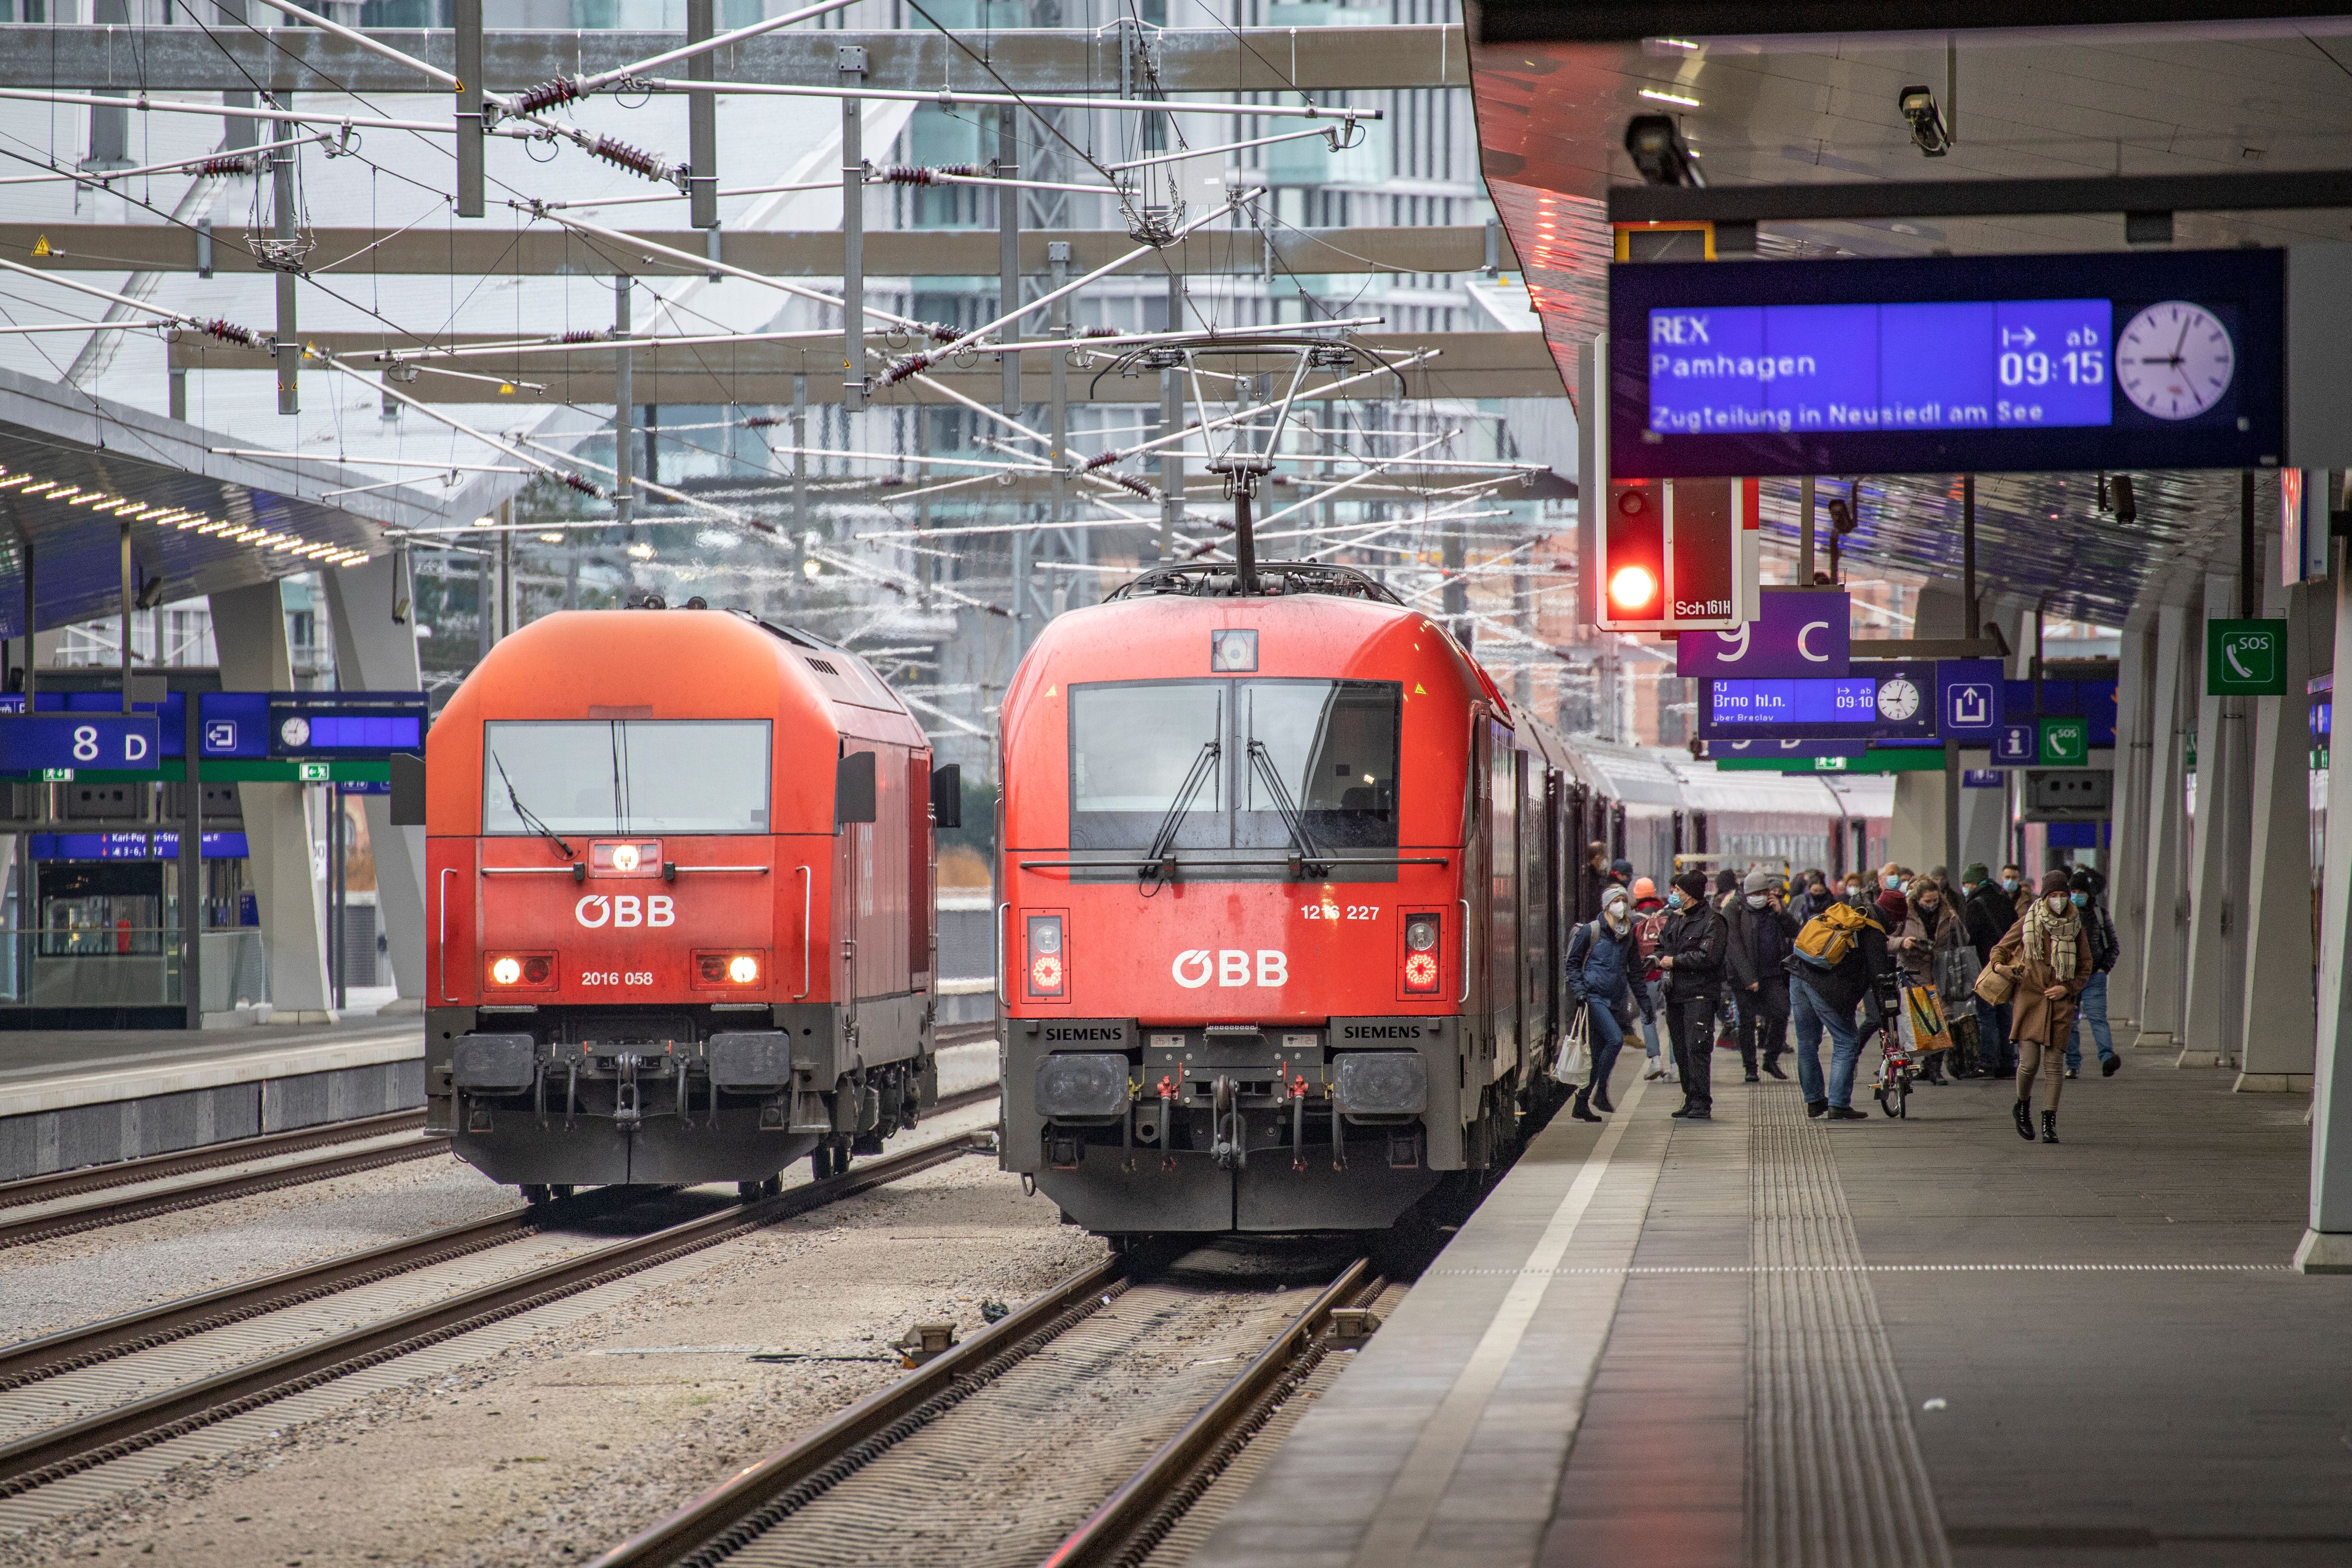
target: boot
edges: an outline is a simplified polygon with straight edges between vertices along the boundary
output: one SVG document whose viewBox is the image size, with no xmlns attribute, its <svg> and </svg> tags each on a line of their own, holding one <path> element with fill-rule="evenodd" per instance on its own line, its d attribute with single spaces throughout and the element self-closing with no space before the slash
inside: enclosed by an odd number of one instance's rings
<svg viewBox="0 0 2352 1568">
<path fill-rule="evenodd" d="M 1762 1070 L 1765 1074 L 1777 1081 L 1786 1081 L 1788 1075 L 1780 1066 L 1777 1057 L 1767 1057 L 1763 1061 Z"/>
<path fill-rule="evenodd" d="M 1591 1086 L 1578 1091 L 1575 1096 L 1571 1114 L 1575 1120 L 1594 1123 L 1600 1123 L 1604 1119 L 1589 1109 L 1592 1092 Z"/>
<path fill-rule="evenodd" d="M 2026 1141 L 2032 1142 L 2034 1137 L 2031 1116 L 2030 1102 L 2024 1098 L 2013 1102 L 2013 1111 L 2016 1126 L 2020 1136 Z"/>
<path fill-rule="evenodd" d="M 2044 1144 L 2054 1145 L 2060 1142 L 2055 1130 L 2055 1112 L 2051 1110 L 2045 1110 L 2041 1114 L 2042 1132 L 2040 1140 Z"/>
<path fill-rule="evenodd" d="M 1603 1113 L 1612 1113 L 1616 1109 L 1609 1097 L 1607 1082 L 1600 1082 L 1591 1085 L 1590 1090 L 1592 1106 Z"/>
</svg>

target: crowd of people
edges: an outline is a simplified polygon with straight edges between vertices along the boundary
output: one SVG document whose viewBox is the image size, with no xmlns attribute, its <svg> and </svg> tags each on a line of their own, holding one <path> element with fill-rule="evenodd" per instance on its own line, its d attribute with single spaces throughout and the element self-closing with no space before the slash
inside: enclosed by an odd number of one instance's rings
<svg viewBox="0 0 2352 1568">
<path fill-rule="evenodd" d="M 1575 1094 L 1570 1114 L 1594 1123 L 1612 1111 L 1608 1080 L 1638 1023 L 1645 1051 L 1644 1079 L 1675 1083 L 1684 1097 L 1672 1116 L 1698 1123 L 1712 1120 L 1716 1050 L 1737 1050 L 1745 1082 L 1787 1079 L 1781 1060 L 1791 1053 L 1809 1115 L 1836 1121 L 1866 1119 L 1851 1103 L 1863 1051 L 1873 1037 L 1916 1064 L 1912 1082 L 1933 1084 L 1970 1077 L 2014 1081 L 2014 1125 L 2021 1137 L 2055 1145 L 2062 1085 L 2079 1074 L 2086 1030 L 2104 1076 L 2120 1070 L 2106 1016 L 2106 981 L 2120 952 L 2099 871 L 2057 866 L 2030 886 L 2019 866 L 1967 865 L 1955 889 L 1944 866 L 1921 873 L 1894 863 L 1833 879 L 1821 871 L 1680 871 L 1664 890 L 1597 842 L 1589 846 L 1585 873 L 1601 914 L 1573 932 L 1565 960 L 1569 989 L 1588 1018 L 1591 1074 Z M 1929 1040 L 1906 1014 L 1906 997 L 1942 1029 Z"/>
</svg>

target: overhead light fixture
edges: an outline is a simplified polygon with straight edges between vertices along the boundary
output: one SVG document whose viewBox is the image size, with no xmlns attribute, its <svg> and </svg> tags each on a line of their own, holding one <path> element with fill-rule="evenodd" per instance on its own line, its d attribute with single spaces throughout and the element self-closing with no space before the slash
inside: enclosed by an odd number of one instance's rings
<svg viewBox="0 0 2352 1568">
<path fill-rule="evenodd" d="M 654 558 L 656 552 L 653 545 L 645 541 L 627 546 L 626 553 L 634 559 L 640 560 L 648 560 Z"/>
<path fill-rule="evenodd" d="M 1690 152 L 1672 117 L 1662 115 L 1639 115 L 1628 121 L 1624 140 L 1624 148 L 1646 183 L 1665 186 L 1703 186 L 1705 182 L 1691 159 Z"/>
<path fill-rule="evenodd" d="M 473 520 L 471 527 L 478 528 L 489 528 L 497 526 L 496 517 L 486 515 L 478 517 Z"/>
<path fill-rule="evenodd" d="M 540 533 L 537 537 L 541 542 L 552 545 L 564 543 L 565 536 L 562 532 L 551 531 Z"/>
<path fill-rule="evenodd" d="M 1898 94 L 1898 109 L 1909 124 L 1912 140 L 1926 157 L 1942 157 L 1949 151 L 1952 140 L 1931 89 L 1924 84 L 1903 88 Z"/>
<path fill-rule="evenodd" d="M 26 486 L 23 493 L 28 496 L 37 496 L 57 488 L 57 481 L 45 480 Z"/>
<path fill-rule="evenodd" d="M 1637 96 L 1655 101 L 1669 103 L 1689 108 L 1701 107 L 1700 100 L 1689 96 L 1659 89 L 1645 88 L 1639 89 Z"/>
<path fill-rule="evenodd" d="M 12 474 L 0 478 L 0 490 L 25 485 L 29 481 L 31 476 L 21 474 Z"/>
</svg>

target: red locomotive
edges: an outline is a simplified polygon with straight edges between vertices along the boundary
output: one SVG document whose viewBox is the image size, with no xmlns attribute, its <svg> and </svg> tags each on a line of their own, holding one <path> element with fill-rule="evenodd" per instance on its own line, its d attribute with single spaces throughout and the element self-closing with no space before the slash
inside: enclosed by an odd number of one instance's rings
<svg viewBox="0 0 2352 1568">
<path fill-rule="evenodd" d="M 460 687 L 430 731 L 427 762 L 427 1119 L 465 1159 L 537 1200 L 578 1183 L 739 1182 L 749 1195 L 804 1153 L 821 1177 L 914 1119 L 933 1055 L 933 771 L 924 732 L 875 673 L 852 652 L 738 613 L 698 609 L 559 612 L 501 642 Z M 958 798 L 950 769 L 940 770 L 940 810 Z"/>
<path fill-rule="evenodd" d="M 1353 570 L 1306 563 L 1162 568 L 1048 625 L 1020 667 L 1002 706 L 1004 1167 L 1030 1174 L 1074 1221 L 1104 1234 L 1384 1228 L 1450 1173 L 1486 1170 L 1503 1154 L 1542 1088 L 1562 996 L 1564 776 L 1559 750 L 1442 628 Z"/>
</svg>

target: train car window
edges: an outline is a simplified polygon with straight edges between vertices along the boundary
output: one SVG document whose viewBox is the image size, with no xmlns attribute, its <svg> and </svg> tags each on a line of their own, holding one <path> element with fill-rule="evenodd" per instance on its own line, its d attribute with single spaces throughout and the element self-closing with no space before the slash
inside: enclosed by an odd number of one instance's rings
<svg viewBox="0 0 2352 1568">
<path fill-rule="evenodd" d="M 1241 806 L 1236 842 L 1248 847 L 1281 847 L 1289 842 L 1283 806 L 1294 809 L 1318 848 L 1387 848 L 1398 844 L 1397 786 L 1402 690 L 1399 682 L 1265 680 L 1241 683 L 1238 717 L 1244 750 L 1235 786 Z"/>
<path fill-rule="evenodd" d="M 483 832 L 487 835 L 639 833 L 767 833 L 770 830 L 770 720 L 594 720 L 591 721 L 512 721 L 486 723 L 484 739 Z"/>
<path fill-rule="evenodd" d="M 1227 682 L 1170 682 L 1080 684 L 1070 687 L 1072 849 L 1145 850 L 1165 827 L 1176 848 L 1227 847 L 1225 773 Z"/>
</svg>

